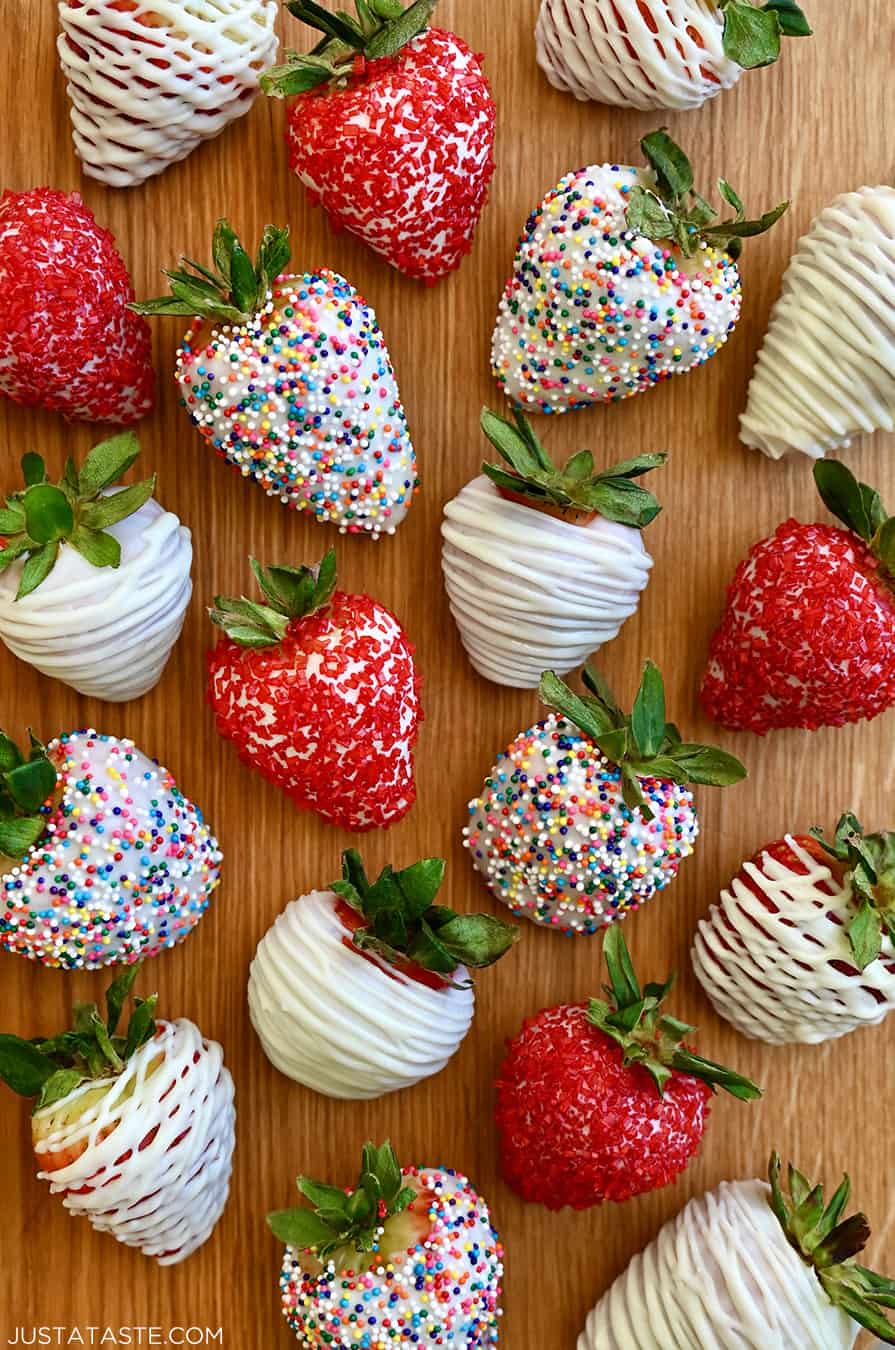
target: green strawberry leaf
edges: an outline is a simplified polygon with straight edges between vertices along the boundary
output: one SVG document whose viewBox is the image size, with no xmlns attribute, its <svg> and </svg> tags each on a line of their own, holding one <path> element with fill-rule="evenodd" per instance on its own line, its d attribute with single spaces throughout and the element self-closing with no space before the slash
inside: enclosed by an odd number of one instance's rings
<svg viewBox="0 0 895 1350">
<path fill-rule="evenodd" d="M 61 1069 L 56 1071 L 45 1081 L 35 1106 L 35 1110 L 41 1110 L 67 1098 L 84 1081 L 85 1075 L 77 1069 Z"/>
<path fill-rule="evenodd" d="M 21 466 L 26 487 L 31 487 L 46 482 L 46 469 L 44 459 L 39 455 L 30 451 L 22 457 Z"/>
<path fill-rule="evenodd" d="M 36 544 L 44 545 L 65 538 L 74 526 L 74 514 L 68 498 L 59 488 L 49 484 L 40 484 L 27 489 L 21 500 L 25 515 L 27 533 Z"/>
<path fill-rule="evenodd" d="M 879 913 L 865 898 L 847 928 L 848 937 L 858 968 L 862 971 L 880 956 L 882 933 Z"/>
<path fill-rule="evenodd" d="M 133 988 L 141 967 L 141 962 L 137 961 L 120 969 L 106 992 L 105 999 L 107 1017 L 105 1022 L 109 1036 L 114 1035 L 119 1025 L 124 1006 L 132 994 Z"/>
<path fill-rule="evenodd" d="M 103 530 L 136 513 L 152 496 L 156 482 L 155 476 L 148 479 L 125 487 L 107 496 L 102 496 L 92 503 L 84 507 L 81 513 L 81 523 L 92 530 Z"/>
<path fill-rule="evenodd" d="M 812 35 L 813 31 L 806 16 L 795 0 L 766 0 L 765 9 L 776 13 L 780 24 L 781 34 L 788 37 L 807 37 Z"/>
<path fill-rule="evenodd" d="M 29 1042 L 15 1035 L 0 1034 L 0 1079 L 17 1094 L 31 1098 L 39 1096 L 46 1082 L 52 1077 L 56 1070 L 54 1062 Z"/>
<path fill-rule="evenodd" d="M 2 778 L 14 803 L 27 815 L 35 815 L 56 789 L 57 777 L 56 770 L 50 760 L 43 756 L 17 766 L 3 773 Z"/>
<path fill-rule="evenodd" d="M 694 181 L 691 164 L 685 153 L 672 139 L 664 129 L 659 129 L 641 139 L 641 148 L 649 164 L 655 172 L 661 194 L 675 204 L 692 190 Z"/>
<path fill-rule="evenodd" d="M 92 565 L 99 568 L 104 567 L 119 568 L 121 561 L 121 546 L 119 540 L 112 534 L 80 525 L 73 532 L 69 541 L 72 547 Z"/>
<path fill-rule="evenodd" d="M 139 443 L 134 432 L 123 432 L 94 446 L 85 459 L 79 474 L 79 493 L 84 498 L 95 496 L 118 480 L 136 461 L 140 452 Z"/>
<path fill-rule="evenodd" d="M 639 755 L 648 759 L 657 755 L 665 736 L 666 712 L 664 682 L 658 669 L 652 661 L 646 661 L 640 686 L 632 709 L 631 728 Z"/>
<path fill-rule="evenodd" d="M 30 848 L 39 840 L 46 830 L 46 819 L 42 816 L 0 819 L 0 854 L 8 858 L 18 859 L 24 857 Z"/>
<path fill-rule="evenodd" d="M 781 43 L 781 25 L 779 15 L 772 9 L 758 9 L 747 0 L 727 0 L 724 7 L 723 50 L 728 59 L 733 61 L 745 69 L 759 68 L 773 63 L 779 58 Z"/>
</svg>

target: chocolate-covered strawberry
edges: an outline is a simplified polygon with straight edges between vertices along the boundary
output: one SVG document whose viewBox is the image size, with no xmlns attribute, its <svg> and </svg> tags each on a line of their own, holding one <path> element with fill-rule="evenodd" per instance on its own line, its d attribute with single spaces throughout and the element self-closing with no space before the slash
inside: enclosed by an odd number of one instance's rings
<svg viewBox="0 0 895 1350">
<path fill-rule="evenodd" d="M 288 228 L 266 227 L 253 263 L 227 221 L 219 220 L 213 233 L 211 269 L 184 258 L 180 269 L 168 272 L 172 294 L 131 306 L 140 314 L 194 317 L 178 353 L 175 374 L 187 412 L 203 438 L 232 467 L 288 507 L 337 526 L 342 533 L 391 534 L 405 517 L 418 486 L 415 455 L 389 354 L 374 311 L 344 278 L 327 269 L 298 275 L 286 272 L 291 256 Z"/>
<path fill-rule="evenodd" d="M 708 714 L 723 726 L 763 734 L 775 728 L 797 727 L 811 730 L 874 718 L 895 703 L 895 518 L 888 516 L 877 491 L 861 482 L 839 461 L 820 461 L 814 467 L 815 482 L 826 506 L 845 526 L 787 520 L 772 535 L 757 542 L 738 567 L 728 588 L 725 614 L 712 639 L 700 696 Z"/>
<path fill-rule="evenodd" d="M 639 533 L 662 509 L 654 496 L 634 480 L 665 462 L 664 453 L 647 453 L 597 471 L 590 450 L 581 450 L 560 467 L 552 459 L 521 412 L 514 410 L 512 422 L 483 408 L 481 428 L 504 463 L 482 462 L 482 475 L 472 480 L 444 507 L 442 565 L 451 608 L 471 662 L 483 677 L 514 687 L 536 687 L 545 668 L 566 674 L 617 635 L 623 623 L 634 613 L 653 564 Z"/>
<path fill-rule="evenodd" d="M 741 315 L 741 285 L 737 262 L 743 239 L 767 231 L 786 210 L 785 202 L 756 219 L 746 220 L 744 204 L 725 180 L 718 182 L 721 194 L 734 213 L 725 220 L 694 188 L 691 163 L 663 129 L 640 141 L 649 166 L 591 165 L 565 176 L 529 216 L 501 302 L 492 341 L 492 370 L 509 399 L 535 411 L 554 414 L 631 397 L 663 381 L 701 366 L 724 345 Z"/>
<path fill-rule="evenodd" d="M 43 458 L 30 452 L 22 460 L 25 488 L 12 494 L 0 510 L 0 532 L 6 541 L 0 553 L 0 638 L 14 654 L 48 676 L 62 680 L 80 693 L 114 702 L 137 699 L 156 685 L 180 633 L 191 594 L 191 532 L 153 498 L 155 477 L 123 487 L 118 481 L 140 456 L 136 435 L 127 432 L 93 447 L 79 468 L 69 457 L 59 484 L 49 483 Z"/>
<path fill-rule="evenodd" d="M 889 1344 L 895 1344 L 895 1329 L 886 1312 L 895 1305 L 895 1282 L 859 1265 L 856 1259 L 870 1237 L 870 1225 L 862 1213 L 843 1218 L 851 1192 L 847 1175 L 827 1203 L 822 1184 L 815 1185 L 790 1164 L 785 1185 L 778 1154 L 770 1157 L 768 1183 L 758 1180 L 724 1181 L 712 1191 L 692 1200 L 629 1265 L 595 1305 L 577 1342 L 577 1350 L 669 1350 L 673 1346 L 715 1350 L 819 1350 L 853 1350 L 863 1326 Z"/>
<path fill-rule="evenodd" d="M 883 1020 L 895 1005 L 895 833 L 865 833 L 853 813 L 843 814 L 831 841 L 815 828 L 809 836 L 787 835 L 765 847 L 748 860 L 697 928 L 692 955 L 694 969 L 718 1013 L 744 1034 L 772 1044 L 824 1042 Z"/>
<path fill-rule="evenodd" d="M 472 862 L 494 896 L 519 914 L 562 933 L 591 934 L 636 909 L 673 880 L 683 859 L 691 853 L 699 829 L 692 794 L 684 784 L 730 785 L 741 780 L 747 772 L 739 760 L 718 748 L 683 742 L 675 725 L 666 721 L 664 685 L 658 669 L 648 661 L 631 715 L 624 714 L 597 670 L 587 665 L 582 676 L 588 692 L 579 696 L 552 672 L 545 672 L 540 685 L 541 700 L 556 711 L 516 737 L 495 764 L 480 793 L 469 805 L 470 821 L 463 833 Z"/>
<path fill-rule="evenodd" d="M 364 1144 L 360 1175 L 354 1188 L 347 1190 L 300 1175 L 298 1185 L 304 1205 L 268 1215 L 269 1228 L 286 1245 L 280 1278 L 283 1314 L 305 1350 L 381 1350 L 405 1343 L 421 1350 L 487 1350 L 498 1342 L 503 1251 L 486 1204 L 464 1175 L 444 1167 L 401 1167 L 388 1140 L 380 1146 Z"/>
<path fill-rule="evenodd" d="M 370 1098 L 413 1085 L 440 1071 L 459 1047 L 471 1024 L 475 1002 L 470 970 L 488 967 L 506 953 L 519 935 L 518 929 L 487 914 L 462 914 L 436 901 L 446 873 L 443 859 L 429 858 L 397 871 L 388 865 L 371 884 L 356 850 L 344 851 L 342 878 L 323 891 L 313 891 L 292 902 L 260 941 L 250 971 L 248 998 L 252 1023 L 271 1062 L 289 1077 L 329 1096 L 352 1099 Z"/>
<path fill-rule="evenodd" d="M 401 818 L 414 803 L 413 748 L 421 715 L 413 649 L 397 619 L 372 597 L 336 591 L 336 555 L 330 550 L 317 568 L 251 565 L 264 601 L 217 597 L 209 616 L 222 633 L 209 656 L 208 696 L 220 734 L 235 743 L 241 758 L 288 794 L 297 806 L 312 810 L 331 823 L 354 832 L 385 827 Z"/>
<path fill-rule="evenodd" d="M 157 995 L 136 1002 L 126 1029 L 118 1028 L 139 967 L 120 973 L 107 991 L 104 1017 L 93 1003 L 75 1004 L 73 1029 L 56 1036 L 28 1040 L 0 1034 L 0 1078 L 17 1093 L 36 1100 L 32 1116 L 32 1142 L 41 1180 L 46 1180 L 71 1214 L 87 1217 L 95 1228 L 169 1266 L 185 1259 L 208 1239 L 227 1202 L 234 1138 L 233 1084 L 219 1044 L 206 1040 L 191 1020 L 156 1021 Z"/>
<path fill-rule="evenodd" d="M 287 9 L 322 36 L 310 54 L 288 53 L 287 63 L 261 77 L 262 89 L 275 97 L 295 97 L 289 108 L 286 134 L 291 167 L 305 186 L 313 203 L 320 203 L 336 229 L 349 230 L 401 272 L 431 284 L 458 266 L 470 248 L 494 168 L 495 108 L 479 57 L 453 32 L 428 26 L 437 0 L 356 0 L 356 15 L 323 7 L 312 0 L 288 0 Z"/>
<path fill-rule="evenodd" d="M 538 62 L 551 84 L 579 99 L 638 109 L 693 109 L 735 84 L 745 71 L 774 63 L 780 56 L 783 38 L 811 36 L 811 27 L 795 0 L 773 0 L 759 5 L 747 0 L 599 0 L 542 0 L 536 31 Z"/>
<path fill-rule="evenodd" d="M 45 747 L 33 737 L 26 752 L 0 731 L 0 947 L 50 967 L 93 969 L 149 957 L 183 940 L 199 922 L 219 881 L 222 854 L 200 811 L 179 789 L 172 775 L 129 741 L 87 730 L 65 733 Z"/>
<path fill-rule="evenodd" d="M 502 1173 L 510 1186 L 523 1198 L 557 1210 L 567 1205 L 580 1210 L 608 1200 L 618 1202 L 669 1184 L 686 1167 L 698 1148 L 708 1121 L 711 1096 L 719 1087 L 744 1102 L 760 1097 L 762 1091 L 748 1079 L 695 1053 L 684 1041 L 695 1029 L 662 1010 L 673 979 L 640 988 L 620 927 L 609 928 L 602 947 L 609 978 L 605 999 L 547 1008 L 527 1020 L 507 1051 L 497 1082 L 496 1118 L 500 1140 Z"/>
</svg>

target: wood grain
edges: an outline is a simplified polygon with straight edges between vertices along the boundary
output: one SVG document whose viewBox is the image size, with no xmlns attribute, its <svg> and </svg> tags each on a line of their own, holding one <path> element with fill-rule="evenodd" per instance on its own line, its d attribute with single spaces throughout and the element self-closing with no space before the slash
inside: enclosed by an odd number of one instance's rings
<svg viewBox="0 0 895 1350">
<path fill-rule="evenodd" d="M 786 830 L 831 823 L 849 807 L 874 828 L 891 825 L 893 714 L 848 730 L 722 738 L 750 764 L 750 782 L 729 792 L 700 791 L 703 836 L 674 886 L 626 925 L 639 970 L 652 978 L 678 967 L 680 1014 L 701 1025 L 703 1052 L 734 1064 L 766 1085 L 765 1100 L 751 1107 L 719 1098 L 701 1155 L 676 1186 L 623 1206 L 555 1215 L 521 1204 L 498 1179 L 490 1090 L 505 1038 L 543 1004 L 586 997 L 600 982 L 598 941 L 566 941 L 527 924 L 518 951 L 478 981 L 478 1017 L 459 1055 L 437 1080 L 372 1104 L 336 1104 L 293 1085 L 270 1067 L 250 1030 L 245 999 L 246 970 L 258 938 L 289 899 L 331 879 L 348 838 L 293 809 L 218 740 L 203 700 L 204 654 L 212 635 L 203 608 L 214 592 L 242 589 L 250 550 L 272 560 L 314 561 L 335 536 L 265 498 L 208 455 L 180 409 L 170 374 L 180 323 L 157 326 L 158 410 L 139 427 L 146 470 L 159 471 L 161 500 L 194 530 L 196 591 L 185 632 L 158 690 L 126 709 L 91 702 L 35 674 L 0 648 L 0 723 L 18 734 L 30 723 L 45 737 L 82 724 L 129 736 L 173 770 L 216 828 L 226 853 L 225 880 L 209 913 L 185 945 L 159 958 L 145 973 L 168 1015 L 187 1015 L 223 1044 L 237 1084 L 238 1140 L 231 1202 L 212 1241 L 184 1266 L 164 1271 L 69 1218 L 34 1177 L 25 1106 L 3 1092 L 0 1124 L 10 1148 L 0 1182 L 1 1335 L 38 1323 L 223 1327 L 227 1350 L 290 1344 L 277 1307 L 278 1246 L 263 1224 L 265 1211 L 290 1203 L 298 1170 L 349 1182 L 362 1140 L 391 1134 L 404 1158 L 466 1169 L 489 1199 L 507 1247 L 504 1345 L 510 1350 L 570 1350 L 587 1309 L 627 1261 L 689 1197 L 725 1178 L 759 1174 L 772 1145 L 832 1181 L 848 1166 L 860 1201 L 875 1223 L 872 1258 L 895 1268 L 895 1202 L 885 1169 L 895 1095 L 888 1059 L 895 1044 L 895 1022 L 818 1049 L 773 1050 L 746 1042 L 715 1017 L 691 975 L 687 953 L 694 924 L 746 854 Z M 537 714 L 531 693 L 503 691 L 478 679 L 466 663 L 441 586 L 438 529 L 443 502 L 478 470 L 480 404 L 498 399 L 486 359 L 496 305 L 526 212 L 564 171 L 591 161 L 636 161 L 638 138 L 662 119 L 580 104 L 551 90 L 536 69 L 532 35 L 538 0 L 443 0 L 439 17 L 485 54 L 498 106 L 497 176 L 473 253 L 460 272 L 430 291 L 401 278 L 309 207 L 285 160 L 282 105 L 260 101 L 242 122 L 145 187 L 115 192 L 82 178 L 70 144 L 66 93 L 55 55 L 55 6 L 47 0 L 1 0 L 3 186 L 76 188 L 117 237 L 141 295 L 158 291 L 158 268 L 183 252 L 204 258 L 214 220 L 225 212 L 248 239 L 268 221 L 292 223 L 296 264 L 342 270 L 375 305 L 393 355 L 421 464 L 423 491 L 399 535 L 376 545 L 352 538 L 339 544 L 341 579 L 348 589 L 367 589 L 401 616 L 418 648 L 427 715 L 418 750 L 419 802 L 399 827 L 363 841 L 371 865 L 445 853 L 452 904 L 476 909 L 489 904 L 460 846 L 466 807 L 501 747 Z M 815 40 L 788 44 L 784 60 L 695 113 L 665 118 L 707 185 L 723 171 L 755 211 L 790 196 L 793 208 L 771 235 L 748 244 L 744 262 L 745 314 L 733 341 L 704 369 L 623 405 L 555 420 L 546 437 L 557 452 L 591 445 L 601 463 L 642 450 L 670 449 L 671 463 L 654 485 L 666 507 L 647 538 L 658 565 L 638 615 L 601 657 L 602 669 L 627 699 L 647 654 L 665 669 L 672 713 L 694 738 L 711 737 L 694 692 L 727 579 L 746 547 L 790 514 L 812 520 L 817 510 L 808 462 L 775 465 L 740 447 L 735 431 L 755 350 L 792 245 L 818 208 L 837 192 L 891 177 L 891 136 L 881 108 L 891 75 L 891 16 L 887 0 L 848 6 L 813 0 Z M 62 1028 L 72 997 L 98 996 L 103 976 L 67 976 L 3 955 L 0 1027 L 28 1035 Z M 39 448 L 55 470 L 98 438 L 91 429 L 10 405 L 0 407 L 4 453 L 0 489 L 14 485 L 21 452 Z M 856 446 L 849 458 L 893 500 L 891 446 L 881 439 Z"/>
</svg>

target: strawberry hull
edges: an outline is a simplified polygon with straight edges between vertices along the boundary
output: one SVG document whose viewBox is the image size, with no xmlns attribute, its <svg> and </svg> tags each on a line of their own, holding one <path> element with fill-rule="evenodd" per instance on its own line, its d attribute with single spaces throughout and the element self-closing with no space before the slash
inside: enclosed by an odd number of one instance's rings
<svg viewBox="0 0 895 1350">
<path fill-rule="evenodd" d="M 395 617 L 371 598 L 336 592 L 324 609 L 292 622 L 282 642 L 259 650 L 241 647 L 224 634 L 210 653 L 208 696 L 220 734 L 235 743 L 241 759 L 283 790 L 299 808 L 312 810 L 334 826 L 357 832 L 386 827 L 403 817 L 415 801 L 413 750 L 421 714 L 412 647 Z"/>
<path fill-rule="evenodd" d="M 433 283 L 457 267 L 470 249 L 493 171 L 494 105 L 480 63 L 464 42 L 453 34 L 434 27 L 418 35 L 393 57 L 358 63 L 346 87 L 302 94 L 291 105 L 286 133 L 291 167 L 305 185 L 313 201 L 323 206 L 335 228 L 347 229 L 404 274 Z"/>
<path fill-rule="evenodd" d="M 182 1261 L 208 1239 L 227 1201 L 234 1136 L 233 1084 L 219 1045 L 205 1040 L 191 1021 L 159 1022 L 157 1034 L 130 1058 L 119 1076 L 101 1095 L 89 1080 L 64 1100 L 36 1113 L 32 1121 L 39 1174 L 72 1214 L 89 1218 L 92 1226 L 168 1266 Z M 91 1103 L 82 1108 L 81 1097 Z"/>
</svg>

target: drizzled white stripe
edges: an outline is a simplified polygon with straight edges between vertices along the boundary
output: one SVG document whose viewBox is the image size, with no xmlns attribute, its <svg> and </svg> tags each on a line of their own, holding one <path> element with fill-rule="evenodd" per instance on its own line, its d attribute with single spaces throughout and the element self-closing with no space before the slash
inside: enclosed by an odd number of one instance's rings
<svg viewBox="0 0 895 1350">
<path fill-rule="evenodd" d="M 739 65 L 726 57 L 723 50 L 723 17 L 713 0 L 649 0 L 643 8 L 636 0 L 543 0 L 536 29 L 537 60 L 552 85 L 580 99 L 643 109 L 693 109 L 736 83 L 743 71 Z M 648 22 L 644 7 L 653 20 Z"/>
<path fill-rule="evenodd" d="M 208 1239 L 228 1200 L 235 1117 L 233 1084 L 218 1043 L 204 1040 L 198 1028 L 187 1019 L 159 1023 L 159 1034 L 131 1057 L 112 1089 L 77 1122 L 55 1132 L 37 1146 L 37 1156 L 86 1142 L 86 1149 L 76 1161 L 59 1170 L 38 1173 L 73 1215 L 88 1217 L 93 1226 L 166 1265 L 181 1262 Z M 63 1101 L 66 1108 L 98 1086 L 95 1080 L 83 1085 Z M 61 1103 L 45 1108 L 45 1114 L 59 1112 Z M 152 1071 L 160 1055 L 164 1062 Z"/>
<path fill-rule="evenodd" d="M 67 78 L 75 147 L 87 174 L 117 188 L 136 185 L 186 156 L 202 141 L 218 135 L 230 121 L 246 113 L 257 93 L 259 75 L 276 61 L 278 41 L 273 27 L 279 5 L 273 0 L 156 0 L 130 13 L 114 8 L 110 0 L 95 0 L 79 5 L 59 0 L 60 33 L 57 44 L 61 65 Z M 150 12 L 163 22 L 152 27 L 138 21 L 138 14 Z"/>
<path fill-rule="evenodd" d="M 831 964 L 837 960 L 854 970 L 854 959 L 845 928 L 852 914 L 848 879 L 839 886 L 828 868 L 805 851 L 791 836 L 786 836 L 787 845 L 808 870 L 802 876 L 765 852 L 760 868 L 748 861 L 743 870 L 777 909 L 771 913 L 738 875 L 698 926 L 692 952 L 693 966 L 715 1009 L 744 1035 L 773 1044 L 822 1042 L 881 1021 L 895 1005 L 895 948 L 886 936 L 881 956 L 860 973 L 849 974 Z M 833 888 L 832 896 L 820 888 L 825 884 Z"/>
<path fill-rule="evenodd" d="M 770 1187 L 760 1181 L 722 1182 L 715 1190 L 689 1202 L 677 1217 L 665 1225 L 652 1243 L 630 1263 L 590 1313 L 576 1350 L 797 1350 L 851 1350 L 860 1329 L 828 1300 L 814 1271 L 789 1244 L 769 1204 Z"/>
<path fill-rule="evenodd" d="M 815 458 L 848 445 L 854 435 L 895 428 L 895 188 L 878 185 L 843 194 L 821 212 L 798 243 L 787 270 L 749 386 L 746 409 L 741 416 L 741 441 L 776 459 L 793 449 Z"/>
</svg>

